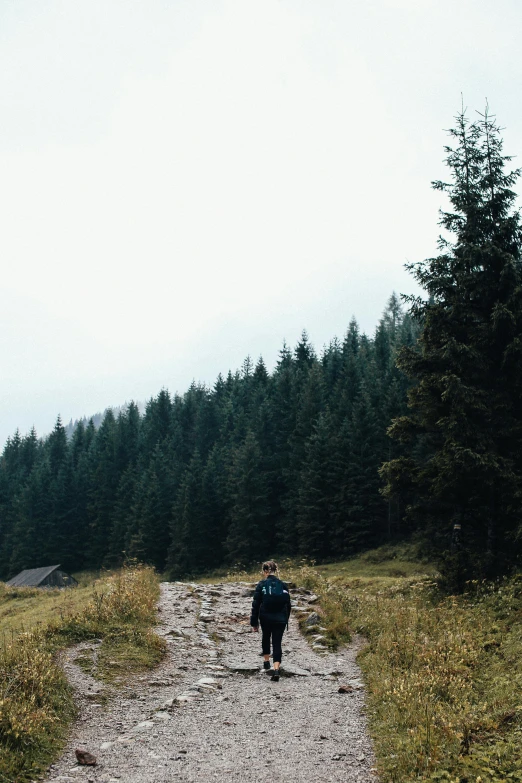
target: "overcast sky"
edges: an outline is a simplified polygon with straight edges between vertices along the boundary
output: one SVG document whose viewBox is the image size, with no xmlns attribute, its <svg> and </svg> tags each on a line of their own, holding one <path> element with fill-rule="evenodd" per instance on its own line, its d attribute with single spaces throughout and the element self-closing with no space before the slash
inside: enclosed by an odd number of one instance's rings
<svg viewBox="0 0 522 783">
<path fill-rule="evenodd" d="M 430 190 L 430 180 L 445 176 L 443 147 L 463 93 L 471 114 L 488 102 L 505 129 L 506 152 L 522 154 L 521 49 L 522 6 L 518 0 L 364 0 L 0 0 L 0 254 L 2 269 L 0 304 L 0 443 L 17 428 L 48 433 L 59 412 L 66 421 L 133 399 L 144 400 L 165 387 L 182 393 L 194 379 L 212 383 L 218 372 L 239 367 L 247 353 L 273 366 L 284 339 L 293 346 L 305 327 L 318 350 L 335 335 L 342 337 L 352 315 L 371 334 L 390 294 L 415 290 L 403 264 L 435 253 L 441 195 Z"/>
</svg>

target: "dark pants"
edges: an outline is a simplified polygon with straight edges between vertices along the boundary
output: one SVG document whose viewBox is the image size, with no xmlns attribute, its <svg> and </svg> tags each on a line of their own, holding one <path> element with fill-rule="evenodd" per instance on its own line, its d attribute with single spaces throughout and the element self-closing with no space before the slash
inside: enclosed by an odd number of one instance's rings
<svg viewBox="0 0 522 783">
<path fill-rule="evenodd" d="M 281 663 L 282 657 L 282 639 L 286 624 L 279 622 L 272 622 L 265 619 L 261 619 L 262 637 L 262 651 L 264 655 L 270 655 L 270 641 L 272 638 L 273 656 L 273 661 Z"/>
</svg>

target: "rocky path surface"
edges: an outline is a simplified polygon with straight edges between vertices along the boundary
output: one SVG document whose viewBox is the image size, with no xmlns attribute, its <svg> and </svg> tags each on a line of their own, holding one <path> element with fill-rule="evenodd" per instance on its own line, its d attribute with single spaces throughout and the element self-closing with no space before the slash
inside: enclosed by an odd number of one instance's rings
<svg viewBox="0 0 522 783">
<path fill-rule="evenodd" d="M 69 678 L 76 687 L 81 712 L 63 757 L 50 768 L 47 781 L 98 783 L 162 783 L 180 781 L 204 783 L 218 778 L 239 781 L 295 783 L 375 782 L 374 761 L 364 716 L 364 693 L 356 661 L 356 644 L 332 655 L 322 646 L 319 629 L 313 648 L 300 632 L 294 617 L 283 639 L 283 675 L 277 684 L 263 672 L 259 636 L 251 631 L 248 623 L 252 592 L 244 583 L 207 585 L 178 583 L 162 583 L 159 632 L 167 641 L 168 651 L 163 663 L 150 674 L 132 679 L 105 700 L 102 686 L 74 662 L 80 656 L 96 656 L 96 644 L 84 644 L 69 653 L 65 666 Z M 75 754 L 77 748 L 96 755 L 97 766 L 78 766 Z M 310 622 L 314 622 L 313 605 L 306 604 L 310 597 L 302 591 L 292 600 L 310 613 Z M 340 684 L 347 686 L 345 693 L 339 693 Z"/>
</svg>

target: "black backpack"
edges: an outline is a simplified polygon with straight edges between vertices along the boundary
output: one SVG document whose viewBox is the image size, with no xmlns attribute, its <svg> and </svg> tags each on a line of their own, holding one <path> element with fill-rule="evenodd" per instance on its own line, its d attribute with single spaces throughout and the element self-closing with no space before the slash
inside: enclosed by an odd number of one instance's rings
<svg viewBox="0 0 522 783">
<path fill-rule="evenodd" d="M 261 589 L 263 597 L 262 600 L 263 609 L 270 613 L 276 613 L 286 608 L 288 601 L 288 591 L 285 590 L 283 582 L 276 578 L 269 578 L 264 581 Z"/>
</svg>

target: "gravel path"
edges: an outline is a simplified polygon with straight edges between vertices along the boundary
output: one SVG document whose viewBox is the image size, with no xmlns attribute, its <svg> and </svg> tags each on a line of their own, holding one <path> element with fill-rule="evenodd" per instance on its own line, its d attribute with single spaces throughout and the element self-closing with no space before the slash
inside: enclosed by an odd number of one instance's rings
<svg viewBox="0 0 522 783">
<path fill-rule="evenodd" d="M 263 671 L 259 636 L 251 632 L 248 623 L 252 593 L 246 584 L 195 585 L 180 583 L 162 583 L 159 632 L 169 643 L 165 659 L 151 675 L 136 677 L 105 699 L 102 686 L 73 662 L 79 657 L 96 657 L 96 643 L 83 644 L 69 651 L 64 662 L 68 677 L 77 690 L 81 713 L 62 758 L 49 769 L 47 781 L 85 781 L 89 783 L 164 783 L 174 781 L 205 783 L 223 777 L 237 782 L 332 783 L 375 783 L 374 760 L 364 718 L 364 694 L 356 661 L 357 643 L 333 655 L 323 648 L 318 637 L 313 650 L 293 619 L 283 641 L 282 678 L 275 684 Z M 75 748 L 88 751 L 97 757 L 97 766 L 83 766 L 76 764 Z M 293 598 L 311 613 L 304 591 Z M 348 685 L 348 693 L 338 693 L 339 685 Z"/>
</svg>

